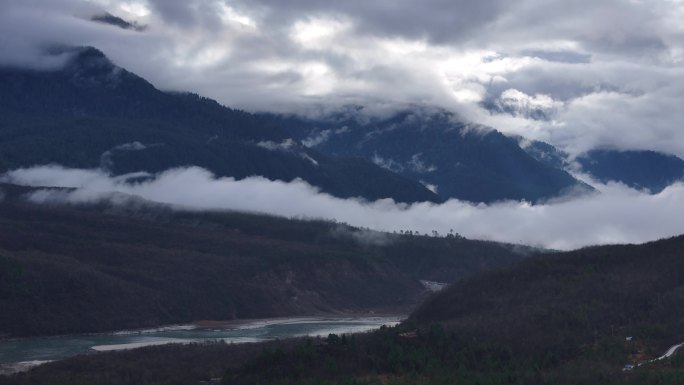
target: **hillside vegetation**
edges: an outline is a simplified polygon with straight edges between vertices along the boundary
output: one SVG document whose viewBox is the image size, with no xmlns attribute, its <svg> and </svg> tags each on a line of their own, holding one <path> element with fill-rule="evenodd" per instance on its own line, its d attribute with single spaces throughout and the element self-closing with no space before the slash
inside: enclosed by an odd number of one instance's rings
<svg viewBox="0 0 684 385">
<path fill-rule="evenodd" d="M 481 273 L 459 281 L 427 301 L 403 324 L 368 334 L 288 341 L 266 345 L 259 351 L 250 346 L 239 365 L 233 365 L 228 351 L 217 352 L 217 346 L 171 347 L 82 357 L 44 366 L 28 373 L 6 379 L 6 384 L 25 384 L 49 378 L 61 378 L 66 383 L 82 383 L 85 378 L 96 379 L 104 384 L 133 384 L 136 378 L 151 378 L 162 384 L 181 383 L 165 375 L 177 368 L 170 353 L 185 357 L 195 354 L 197 361 L 208 365 L 203 373 L 187 371 L 182 381 L 189 384 L 210 380 L 223 367 L 223 384 L 442 384 L 635 385 L 639 384 L 676 385 L 684 382 L 684 353 L 678 352 L 673 357 L 655 362 L 647 361 L 663 354 L 668 347 L 684 341 L 684 289 L 683 264 L 684 236 L 636 246 L 603 246 L 556 254 L 536 256 L 506 268 Z M 626 363 L 643 364 L 630 371 L 621 370 Z M 168 357 L 167 370 L 160 369 L 160 357 Z M 191 366 L 193 358 L 181 364 Z"/>
<path fill-rule="evenodd" d="M 383 329 L 371 335 L 344 339 L 333 336 L 314 355 L 311 348 L 300 346 L 295 354 L 266 353 L 242 369 L 229 371 L 224 379 L 227 384 L 267 383 L 272 384 L 374 384 L 378 383 L 417 384 L 679 384 L 684 380 L 684 353 L 659 362 L 647 363 L 664 353 L 667 348 L 684 341 L 684 236 L 636 246 L 609 246 L 588 248 L 567 253 L 537 256 L 503 269 L 481 273 L 459 281 L 426 301 L 400 327 Z M 632 371 L 621 371 L 626 363 L 644 364 Z"/>
<path fill-rule="evenodd" d="M 575 355 L 598 338 L 606 336 L 636 336 L 655 341 L 661 348 L 677 339 L 684 339 L 684 236 L 636 246 L 607 246 L 587 248 L 567 253 L 533 258 L 506 269 L 487 273 L 461 281 L 423 304 L 410 318 L 420 324 L 440 322 L 448 328 L 515 346 L 523 351 L 552 350 L 560 357 Z"/>
<path fill-rule="evenodd" d="M 471 273 L 511 263 L 523 257 L 507 245 L 463 239 L 380 233 L 351 227 L 333 222 L 297 220 L 234 212 L 210 213 L 173 211 L 166 207 L 137 201 L 125 206 L 102 204 L 94 206 L 33 205 L 22 201 L 23 188 L 4 185 L 5 199 L 0 205 L 0 333 L 11 336 L 102 331 L 208 319 L 232 319 L 378 310 L 405 311 L 426 293 L 420 280 L 451 282 Z"/>
</svg>

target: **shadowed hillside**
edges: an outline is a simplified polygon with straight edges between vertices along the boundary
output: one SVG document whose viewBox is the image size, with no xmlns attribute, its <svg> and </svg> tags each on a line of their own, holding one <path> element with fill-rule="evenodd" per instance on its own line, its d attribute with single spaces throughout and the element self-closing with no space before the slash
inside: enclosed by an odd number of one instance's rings
<svg viewBox="0 0 684 385">
<path fill-rule="evenodd" d="M 175 212 L 166 207 L 133 200 L 128 206 L 50 206 L 25 203 L 20 199 L 25 189 L 4 185 L 6 198 L 0 205 L 0 292 L 0 333 L 6 335 L 58 334 L 131 328 L 204 319 L 252 318 L 390 309 L 402 311 L 416 303 L 426 290 L 419 280 L 452 282 L 468 274 L 515 261 L 523 257 L 507 245 L 461 239 L 385 234 L 325 221 L 299 221 L 253 214 Z"/>
<path fill-rule="evenodd" d="M 56 376 L 67 382 L 97 377 L 107 384 L 129 384 L 120 373 L 120 367 L 127 367 L 132 378 L 153 378 L 163 384 L 176 384 L 167 374 L 176 370 L 177 365 L 160 363 L 161 357 L 187 357 L 192 354 L 205 365 L 202 373 L 186 371 L 185 383 L 200 383 L 224 368 L 223 384 L 507 384 L 526 385 L 681 384 L 684 377 L 684 355 L 681 351 L 661 361 L 647 362 L 665 353 L 666 348 L 684 341 L 683 313 L 684 294 L 684 236 L 636 246 L 607 246 L 533 257 L 512 266 L 478 274 L 459 281 L 427 301 L 402 325 L 368 334 L 288 341 L 266 345 L 257 353 L 251 346 L 243 352 L 251 352 L 240 365 L 233 365 L 228 351 L 219 352 L 215 346 L 169 347 L 77 358 L 45 366 L 6 380 L 6 384 L 25 384 Z M 643 364 L 632 370 L 622 371 L 625 363 Z"/>
<path fill-rule="evenodd" d="M 638 336 L 651 339 L 661 347 L 684 337 L 684 236 L 635 246 L 611 246 L 593 247 L 556 255 L 535 257 L 511 267 L 483 274 L 458 282 L 443 292 L 427 301 L 411 316 L 411 320 L 419 324 L 438 322 L 453 330 L 471 334 L 516 347 L 526 351 L 553 350 L 560 356 L 575 355 L 597 339 L 606 336 Z"/>
</svg>

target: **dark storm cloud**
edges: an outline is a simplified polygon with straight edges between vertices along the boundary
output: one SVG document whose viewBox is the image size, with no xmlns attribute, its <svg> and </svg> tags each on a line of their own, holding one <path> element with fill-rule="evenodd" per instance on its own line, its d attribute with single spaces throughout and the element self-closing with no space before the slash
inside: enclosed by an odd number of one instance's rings
<svg viewBox="0 0 684 385">
<path fill-rule="evenodd" d="M 257 6 L 263 13 L 269 25 L 294 22 L 304 15 L 345 15 L 355 20 L 360 31 L 374 35 L 419 39 L 424 38 L 437 43 L 464 40 L 473 34 L 475 30 L 485 27 L 490 22 L 496 19 L 506 8 L 515 5 L 510 2 L 499 0 L 472 1 L 468 0 L 427 0 L 423 1 L 401 0 L 391 0 L 369 1 L 359 0 L 341 1 L 295 0 L 286 2 L 275 0 L 258 0 L 254 1 L 237 1 L 241 8 L 248 9 Z"/>
<path fill-rule="evenodd" d="M 583 53 L 570 51 L 555 51 L 533 50 L 523 50 L 521 53 L 522 55 L 540 58 L 546 61 L 552 62 L 571 63 L 575 64 L 580 63 L 590 63 L 591 55 Z"/>
<path fill-rule="evenodd" d="M 151 0 L 150 4 L 154 10 L 163 18 L 170 23 L 177 23 L 184 26 L 195 25 L 201 21 L 197 13 L 193 8 L 193 2 L 187 1 L 173 1 Z"/>
<path fill-rule="evenodd" d="M 189 1 L 149 0 L 152 11 L 171 24 L 177 24 L 182 27 L 199 27 L 217 31 L 222 28 L 222 22 L 219 16 L 220 11 L 216 2 L 210 1 Z"/>
</svg>

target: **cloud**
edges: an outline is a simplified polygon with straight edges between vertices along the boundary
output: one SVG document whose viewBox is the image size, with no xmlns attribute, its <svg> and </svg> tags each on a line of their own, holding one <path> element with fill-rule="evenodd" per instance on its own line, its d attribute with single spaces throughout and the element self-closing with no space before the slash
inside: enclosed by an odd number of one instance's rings
<svg viewBox="0 0 684 385">
<path fill-rule="evenodd" d="M 92 45 L 101 49 L 119 65 L 138 73 L 162 89 L 193 91 L 237 108 L 298 113 L 319 104 L 328 109 L 356 103 L 368 107 L 405 103 L 437 105 L 459 113 L 465 119 L 511 133 L 551 142 L 574 154 L 599 146 L 666 151 L 684 157 L 684 133 L 681 129 L 684 64 L 684 2 L 675 0 L 605 1 L 520 0 L 514 3 L 501 0 L 465 1 L 428 0 L 422 1 L 352 0 L 348 1 L 296 0 L 286 2 L 270 0 L 4 0 L 0 5 L 0 63 L 47 68 L 59 66 L 65 58 L 41 55 L 42 48 L 51 44 Z M 505 107 L 499 111 L 483 108 L 483 101 L 519 102 L 533 109 L 552 101 L 553 108 L 541 108 L 544 119 L 534 113 L 511 114 Z M 149 28 L 140 33 L 90 21 L 91 16 L 106 13 Z M 521 97 L 510 98 L 513 89 Z"/>
<path fill-rule="evenodd" d="M 337 129 L 326 129 L 319 132 L 314 133 L 309 137 L 302 140 L 302 144 L 307 147 L 315 147 L 329 140 L 332 135 L 340 135 L 349 132 L 348 126 L 344 126 Z"/>
<path fill-rule="evenodd" d="M 422 159 L 422 153 L 416 153 L 411 156 L 411 160 L 408 162 L 408 166 L 416 173 L 430 173 L 436 171 L 437 167 L 433 165 L 429 165 L 425 163 Z"/>
<path fill-rule="evenodd" d="M 522 116 L 529 119 L 538 119 L 545 120 L 557 113 L 557 110 L 562 107 L 562 103 L 555 101 L 552 97 L 543 94 L 529 95 L 513 88 L 509 88 L 501 93 L 497 99 L 492 102 L 492 110 L 497 112 L 508 113 L 514 116 Z"/>
<path fill-rule="evenodd" d="M 303 159 L 307 160 L 313 164 L 313 165 L 318 166 L 320 163 L 304 151 L 298 151 L 301 150 L 301 146 L 291 138 L 287 138 L 281 142 L 267 141 L 261 141 L 256 143 L 256 146 L 272 151 L 291 152 L 296 154 Z"/>
<path fill-rule="evenodd" d="M 254 177 L 238 180 L 231 178 L 216 178 L 207 171 L 196 167 L 173 169 L 157 175 L 134 175 L 111 177 L 100 170 L 69 169 L 58 166 L 42 166 L 15 170 L 4 175 L 1 181 L 23 185 L 72 187 L 77 190 L 40 190 L 29 197 L 35 202 L 86 203 L 109 200 L 120 203 L 127 201 L 121 194 L 131 194 L 151 201 L 169 204 L 188 210 L 235 210 L 267 213 L 289 217 L 328 218 L 375 230 L 390 231 L 410 230 L 428 234 L 435 230 L 444 235 L 452 229 L 466 237 L 527 244 L 559 249 L 567 249 L 596 244 L 641 242 L 684 233 L 684 224 L 675 213 L 684 211 L 684 183 L 672 185 L 659 194 L 651 195 L 630 189 L 620 184 L 598 185 L 602 193 L 536 205 L 520 202 L 502 202 L 489 205 L 475 204 L 453 200 L 440 204 L 427 203 L 398 204 L 389 199 L 368 202 L 356 199 L 339 199 L 323 193 L 299 179 L 289 183 Z"/>
<path fill-rule="evenodd" d="M 418 181 L 423 185 L 429 190 L 436 194 L 438 194 L 438 185 L 428 183 L 422 180 Z"/>
<path fill-rule="evenodd" d="M 292 22 L 307 14 L 320 15 L 342 15 L 353 18 L 357 22 L 356 28 L 361 32 L 373 35 L 399 37 L 409 39 L 417 39 L 426 38 L 435 42 L 462 41 L 467 36 L 472 34 L 484 25 L 497 19 L 500 12 L 510 7 L 510 3 L 502 0 L 484 0 L 476 3 L 466 0 L 428 0 L 418 3 L 407 0 L 394 1 L 380 0 L 367 1 L 357 0 L 341 2 L 334 2 L 315 0 L 299 0 L 291 1 L 286 5 L 276 0 L 259 0 L 255 1 L 237 1 L 243 8 L 249 8 L 255 3 L 260 5 L 266 22 L 275 24 Z"/>
<path fill-rule="evenodd" d="M 265 141 L 258 142 L 256 145 L 265 149 L 272 151 L 289 151 L 294 148 L 297 144 L 293 139 L 289 138 L 281 142 Z"/>
<path fill-rule="evenodd" d="M 363 228 L 353 231 L 349 227 L 340 225 L 334 228 L 331 233 L 332 236 L 340 238 L 350 238 L 362 245 L 369 246 L 384 246 L 389 244 L 396 240 L 397 236 L 396 234 L 392 234 L 385 232 L 377 231 Z"/>
<path fill-rule="evenodd" d="M 378 166 L 397 173 L 404 171 L 404 167 L 401 163 L 389 158 L 384 158 L 379 155 L 375 153 L 372 159 L 373 163 L 374 163 Z"/>
<path fill-rule="evenodd" d="M 149 147 L 137 141 L 133 142 L 127 143 L 115 146 L 101 154 L 100 159 L 100 168 L 108 170 L 113 166 L 113 162 L 112 157 L 114 152 L 119 151 L 139 151 L 144 150 Z M 161 144 L 155 144 L 152 146 L 157 146 Z"/>
</svg>

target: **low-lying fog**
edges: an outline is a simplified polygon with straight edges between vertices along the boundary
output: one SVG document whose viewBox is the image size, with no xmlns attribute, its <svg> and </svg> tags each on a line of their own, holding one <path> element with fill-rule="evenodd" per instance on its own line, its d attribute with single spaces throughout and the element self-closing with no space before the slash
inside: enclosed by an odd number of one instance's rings
<svg viewBox="0 0 684 385">
<path fill-rule="evenodd" d="M 684 222 L 678 214 L 684 212 L 684 183 L 678 183 L 655 195 L 634 190 L 620 184 L 593 184 L 601 193 L 556 200 L 536 205 L 523 202 L 506 201 L 488 205 L 465 202 L 453 199 L 441 204 L 426 203 L 400 204 L 388 199 L 369 202 L 359 199 L 340 199 L 321 192 L 300 179 L 289 183 L 254 177 L 238 180 L 229 177 L 219 178 L 198 167 L 177 168 L 155 175 L 142 173 L 113 177 L 101 170 L 71 169 L 52 165 L 13 170 L 4 175 L 0 180 L 21 185 L 72 187 L 74 191 L 40 190 L 27 197 L 34 202 L 84 203 L 106 200 L 125 205 L 127 200 L 120 193 L 135 195 L 151 201 L 166 203 L 193 210 L 218 210 L 225 209 L 261 212 L 290 217 L 326 218 L 377 230 L 392 231 L 408 230 L 430 233 L 434 230 L 444 235 L 451 230 L 470 238 L 519 243 L 557 249 L 569 249 L 596 244 L 625 243 L 638 243 L 684 233 Z"/>
</svg>

